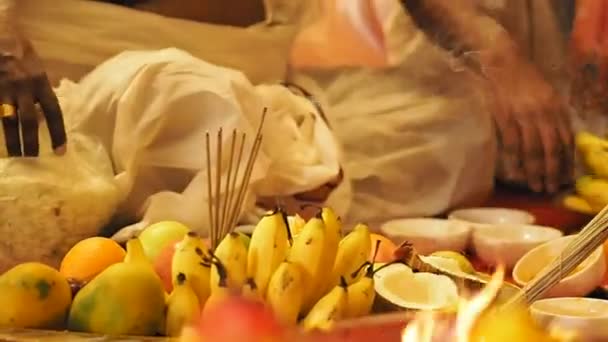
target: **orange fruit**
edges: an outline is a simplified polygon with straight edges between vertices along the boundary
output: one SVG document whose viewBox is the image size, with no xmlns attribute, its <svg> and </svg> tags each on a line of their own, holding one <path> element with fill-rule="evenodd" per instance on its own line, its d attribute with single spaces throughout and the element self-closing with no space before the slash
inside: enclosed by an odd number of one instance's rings
<svg viewBox="0 0 608 342">
<path fill-rule="evenodd" d="M 377 241 L 381 241 L 379 247 L 375 262 L 380 263 L 393 261 L 394 257 L 393 252 L 397 249 L 397 245 L 393 241 L 386 237 L 382 235 L 374 233 L 371 233 L 370 236 L 372 249 L 371 250 L 368 259 L 371 263 L 376 247 Z"/>
<path fill-rule="evenodd" d="M 66 254 L 61 262 L 59 271 L 64 277 L 84 282 L 88 282 L 108 267 L 113 264 L 123 261 L 126 251 L 116 242 L 108 238 L 98 237 L 93 237 L 82 240 L 73 246 Z"/>
</svg>

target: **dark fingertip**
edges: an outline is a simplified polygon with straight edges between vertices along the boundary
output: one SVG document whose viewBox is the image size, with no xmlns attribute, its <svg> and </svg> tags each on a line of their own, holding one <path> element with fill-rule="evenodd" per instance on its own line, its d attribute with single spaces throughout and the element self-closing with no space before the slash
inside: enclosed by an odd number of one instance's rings
<svg viewBox="0 0 608 342">
<path fill-rule="evenodd" d="M 22 156 L 20 136 L 19 129 L 19 122 L 16 116 L 14 117 L 8 117 L 2 118 L 2 124 L 4 132 L 5 143 L 9 157 L 18 157 Z"/>
<path fill-rule="evenodd" d="M 55 155 L 61 156 L 65 154 L 67 150 L 67 143 L 65 144 L 60 146 L 54 149 L 54 151 Z"/>
<path fill-rule="evenodd" d="M 60 149 L 67 143 L 67 136 L 65 128 L 65 124 L 63 118 L 63 114 L 57 98 L 49 82 L 47 77 L 38 78 L 36 85 L 36 90 L 37 100 L 46 119 L 48 129 L 50 134 L 52 146 L 54 150 Z"/>
</svg>

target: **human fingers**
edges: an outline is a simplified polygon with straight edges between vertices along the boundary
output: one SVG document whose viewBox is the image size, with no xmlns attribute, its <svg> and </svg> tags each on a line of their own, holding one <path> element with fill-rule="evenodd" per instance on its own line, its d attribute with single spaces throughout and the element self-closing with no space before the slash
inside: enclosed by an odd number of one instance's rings
<svg viewBox="0 0 608 342">
<path fill-rule="evenodd" d="M 21 131 L 23 146 L 23 155 L 26 156 L 33 157 L 38 156 L 39 151 L 38 130 L 38 122 L 33 95 L 24 88 L 22 88 L 17 95 L 17 103 L 19 114 L 19 120 L 21 127 Z"/>
<path fill-rule="evenodd" d="M 516 124 L 505 105 L 498 98 L 496 101 L 495 111 L 493 116 L 496 127 L 498 139 L 501 147 L 501 153 L 500 157 L 503 168 L 505 180 L 510 181 L 519 181 L 523 175 L 522 174 L 519 162 L 520 158 L 520 144 L 518 136 L 519 135 Z"/>
<path fill-rule="evenodd" d="M 64 154 L 67 140 L 63 116 L 57 97 L 53 90 L 47 77 L 45 75 L 35 80 L 34 81 L 35 96 L 43 112 L 46 121 L 50 136 L 53 150 L 58 154 Z"/>
<path fill-rule="evenodd" d="M 531 189 L 536 192 L 541 192 L 543 189 L 542 178 L 542 174 L 544 170 L 544 152 L 541 139 L 538 130 L 536 122 L 529 119 L 529 116 L 534 114 L 527 114 L 528 118 L 522 115 L 518 123 L 520 134 L 522 141 L 523 165 L 528 183 Z"/>
<path fill-rule="evenodd" d="M 561 162 L 562 158 L 561 153 L 561 142 L 559 141 L 557 117 L 556 117 L 557 113 L 553 112 L 554 113 L 548 113 L 543 117 L 535 117 L 535 124 L 538 129 L 538 134 L 540 139 L 542 151 L 542 155 L 544 159 L 544 164 L 543 175 L 544 187 L 548 192 L 553 193 L 557 191 L 561 176 L 560 171 Z M 551 109 L 548 111 L 554 111 L 557 109 Z"/>
<path fill-rule="evenodd" d="M 559 141 L 561 144 L 561 164 L 562 162 L 560 185 L 571 184 L 575 176 L 575 152 L 574 133 L 571 120 L 566 110 L 565 111 L 563 106 L 557 117 L 557 133 L 559 137 Z"/>
</svg>

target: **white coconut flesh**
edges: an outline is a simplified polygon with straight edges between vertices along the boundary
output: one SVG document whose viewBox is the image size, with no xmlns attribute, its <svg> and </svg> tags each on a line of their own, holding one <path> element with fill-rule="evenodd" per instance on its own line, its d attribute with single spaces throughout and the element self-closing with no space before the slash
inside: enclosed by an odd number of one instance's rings
<svg viewBox="0 0 608 342">
<path fill-rule="evenodd" d="M 429 273 L 414 273 L 408 266 L 401 264 L 395 264 L 387 267 L 376 273 L 375 278 L 375 287 L 377 294 L 389 302 L 396 306 L 407 309 L 422 310 L 438 310 L 455 306 L 458 302 L 458 289 L 453 280 L 446 276 Z"/>
<path fill-rule="evenodd" d="M 456 260 L 439 256 L 419 256 L 422 261 L 436 268 L 441 271 L 460 278 L 468 279 L 476 281 L 480 281 L 479 278 L 464 271 L 461 268 Z"/>
</svg>

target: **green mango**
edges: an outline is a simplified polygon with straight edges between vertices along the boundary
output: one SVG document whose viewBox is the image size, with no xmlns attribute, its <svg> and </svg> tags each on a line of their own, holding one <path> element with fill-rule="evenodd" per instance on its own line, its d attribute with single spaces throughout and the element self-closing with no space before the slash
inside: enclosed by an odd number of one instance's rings
<svg viewBox="0 0 608 342">
<path fill-rule="evenodd" d="M 49 266 L 34 262 L 29 262 L 15 266 L 0 277 L 0 301 L 2 309 L 0 309 L 0 327 L 11 328 L 63 329 L 68 311 L 72 300 L 71 290 L 67 280 L 56 270 Z"/>
<path fill-rule="evenodd" d="M 74 298 L 68 319 L 68 329 L 74 331 L 113 335 L 133 335 L 148 336 L 155 335 L 164 322 L 165 298 L 165 293 L 161 280 L 154 271 L 144 253 L 141 243 L 138 239 L 132 239 L 127 244 L 127 255 L 124 262 L 113 264 L 99 274 L 79 291 Z"/>
</svg>

